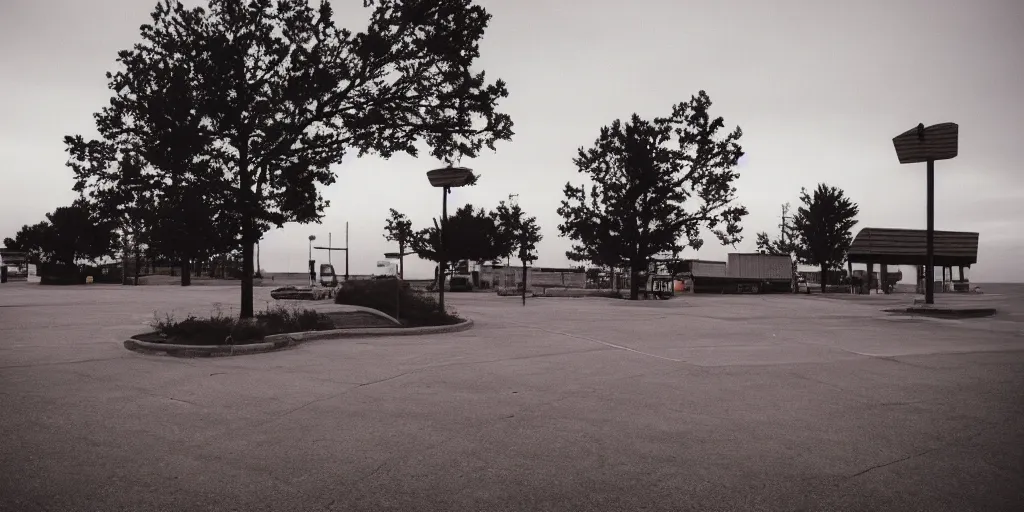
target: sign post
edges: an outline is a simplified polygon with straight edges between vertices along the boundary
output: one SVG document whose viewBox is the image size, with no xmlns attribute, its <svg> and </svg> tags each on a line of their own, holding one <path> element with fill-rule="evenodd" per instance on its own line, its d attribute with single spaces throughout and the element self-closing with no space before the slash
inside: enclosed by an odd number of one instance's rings
<svg viewBox="0 0 1024 512">
<path fill-rule="evenodd" d="M 442 188 L 442 220 L 439 231 L 440 253 L 439 257 L 440 261 L 438 268 L 439 310 L 445 313 L 444 298 L 445 274 L 447 270 L 448 254 L 445 244 L 445 232 L 447 221 L 447 197 L 452 187 L 460 187 L 471 183 L 475 180 L 475 176 L 470 168 L 449 166 L 449 167 L 432 170 L 427 172 L 428 179 L 433 187 Z"/>
<path fill-rule="evenodd" d="M 926 255 L 925 278 L 925 304 L 934 304 L 934 161 L 955 158 L 958 153 L 958 125 L 954 123 L 942 123 L 926 127 L 921 124 L 893 138 L 893 142 L 900 164 L 919 163 L 927 163 L 927 207 Z"/>
</svg>

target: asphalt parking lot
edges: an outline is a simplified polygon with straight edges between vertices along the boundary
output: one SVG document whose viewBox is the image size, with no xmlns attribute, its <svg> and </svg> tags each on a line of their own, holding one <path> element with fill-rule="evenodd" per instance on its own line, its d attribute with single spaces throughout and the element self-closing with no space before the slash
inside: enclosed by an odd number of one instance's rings
<svg viewBox="0 0 1024 512">
<path fill-rule="evenodd" d="M 282 352 L 212 359 L 182 359 L 138 354 L 123 349 L 122 340 L 145 330 L 155 314 L 232 310 L 239 293 L 234 287 L 100 286 L 53 288 L 11 282 L 0 289 L 0 510 L 269 510 L 923 510 L 1024 510 L 1024 327 L 1017 318 L 934 320 L 884 315 L 873 302 L 798 296 L 693 296 L 664 301 L 536 298 L 522 308 L 518 299 L 476 293 L 447 296 L 460 313 L 477 322 L 471 331 L 445 335 L 316 341 Z M 267 288 L 257 290 L 257 308 L 271 301 Z"/>
</svg>

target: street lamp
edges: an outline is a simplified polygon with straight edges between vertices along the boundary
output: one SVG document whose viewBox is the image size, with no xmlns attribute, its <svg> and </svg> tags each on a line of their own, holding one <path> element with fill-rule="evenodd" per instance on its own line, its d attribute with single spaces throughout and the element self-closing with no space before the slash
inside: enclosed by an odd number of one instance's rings
<svg viewBox="0 0 1024 512">
<path fill-rule="evenodd" d="M 445 312 L 444 301 L 444 293 L 445 275 L 447 264 L 447 253 L 444 241 L 444 229 L 447 219 L 447 196 L 451 188 L 463 186 L 472 182 L 475 177 L 471 169 L 463 167 L 450 167 L 432 170 L 427 172 L 427 177 L 433 187 L 443 188 L 442 215 L 442 222 L 439 228 L 440 250 L 441 250 L 439 266 L 439 306 L 441 311 Z"/>
<path fill-rule="evenodd" d="M 921 124 L 893 138 L 893 142 L 899 161 L 903 164 L 927 162 L 927 209 L 925 299 L 926 304 L 934 304 L 934 161 L 955 158 L 958 153 L 958 125 L 954 123 L 943 123 L 926 127 Z"/>
<path fill-rule="evenodd" d="M 310 277 L 310 287 L 315 286 L 315 273 L 314 262 L 312 258 L 312 242 L 316 239 L 315 235 L 308 235 L 309 245 L 309 252 L 308 261 Z"/>
</svg>

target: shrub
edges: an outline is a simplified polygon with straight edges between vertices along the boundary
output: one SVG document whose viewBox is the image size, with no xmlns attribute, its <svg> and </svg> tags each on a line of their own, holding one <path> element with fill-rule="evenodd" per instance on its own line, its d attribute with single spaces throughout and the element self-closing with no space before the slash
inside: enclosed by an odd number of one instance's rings
<svg viewBox="0 0 1024 512">
<path fill-rule="evenodd" d="M 362 281 L 348 281 L 338 288 L 335 297 L 335 303 L 372 308 L 397 318 L 403 325 L 411 327 L 451 325 L 463 321 L 457 315 L 447 311 L 440 311 L 437 300 L 430 294 L 413 289 L 406 284 L 400 287 L 398 280 L 360 280 Z"/>
<path fill-rule="evenodd" d="M 218 311 L 205 319 L 190 315 L 181 321 L 177 321 L 169 314 L 162 320 L 158 319 L 151 325 L 155 330 L 166 337 L 169 343 L 196 345 L 242 344 L 259 342 L 268 335 L 297 332 L 335 329 L 334 323 L 329 317 L 311 310 L 297 310 L 291 311 L 279 306 L 279 308 L 258 312 L 255 318 L 243 320 L 226 316 Z"/>
<path fill-rule="evenodd" d="M 297 332 L 334 329 L 334 324 L 327 316 L 308 309 L 291 311 L 281 307 L 256 313 L 256 320 L 264 325 L 271 334 L 278 333 Z"/>
</svg>

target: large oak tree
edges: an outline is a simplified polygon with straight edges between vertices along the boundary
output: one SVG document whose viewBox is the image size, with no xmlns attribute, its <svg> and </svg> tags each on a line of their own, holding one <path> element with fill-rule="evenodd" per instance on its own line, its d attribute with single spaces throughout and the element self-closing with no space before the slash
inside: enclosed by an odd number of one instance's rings
<svg viewBox="0 0 1024 512">
<path fill-rule="evenodd" d="M 631 299 L 638 298 L 641 277 L 653 256 L 662 253 L 678 254 L 685 246 L 698 249 L 703 245 L 701 229 L 709 230 L 724 244 L 734 244 L 741 239 L 740 221 L 747 213 L 746 208 L 736 203 L 735 167 L 743 152 L 738 142 L 743 132 L 738 128 L 725 132 L 723 119 L 710 117 L 711 100 L 703 90 L 688 101 L 675 105 L 670 116 L 646 120 L 635 114 L 626 122 L 617 120 L 602 129 L 593 147 L 580 149 L 574 162 L 580 172 L 589 178 L 590 186 L 565 184 L 565 198 L 557 212 L 564 218 L 559 233 L 575 242 L 567 255 L 570 260 L 590 262 L 600 267 L 629 268 L 631 276 Z"/>
<path fill-rule="evenodd" d="M 210 0 L 207 8 L 186 8 L 177 1 L 165 0 L 153 13 L 153 23 L 142 27 L 142 41 L 132 50 L 142 63 L 122 58 L 123 70 L 115 98 L 131 103 L 132 130 L 158 133 L 158 140 L 188 136 L 199 150 L 192 172 L 164 167 L 163 171 L 185 173 L 183 182 L 215 191 L 217 208 L 238 220 L 242 258 L 241 317 L 253 314 L 253 246 L 268 228 L 290 222 L 318 222 L 327 204 L 317 188 L 336 181 L 330 167 L 348 154 L 375 153 L 385 157 L 401 152 L 418 155 L 418 142 L 424 141 L 435 158 L 447 161 L 460 156 L 474 157 L 485 146 L 493 150 L 495 141 L 511 139 L 511 118 L 497 111 L 497 102 L 508 94 L 501 79 L 489 84 L 483 72 L 471 72 L 490 14 L 469 0 L 383 0 L 363 2 L 372 9 L 367 30 L 356 34 L 336 26 L 327 0 L 314 7 L 306 0 Z M 177 80 L 156 74 L 159 83 L 175 84 L 174 107 L 180 111 L 179 119 L 193 120 L 193 134 L 154 130 L 154 112 L 169 108 L 149 93 L 155 70 L 165 70 Z M 181 194 L 163 182 L 169 194 Z M 188 68 L 187 76 L 176 71 Z"/>
</svg>

